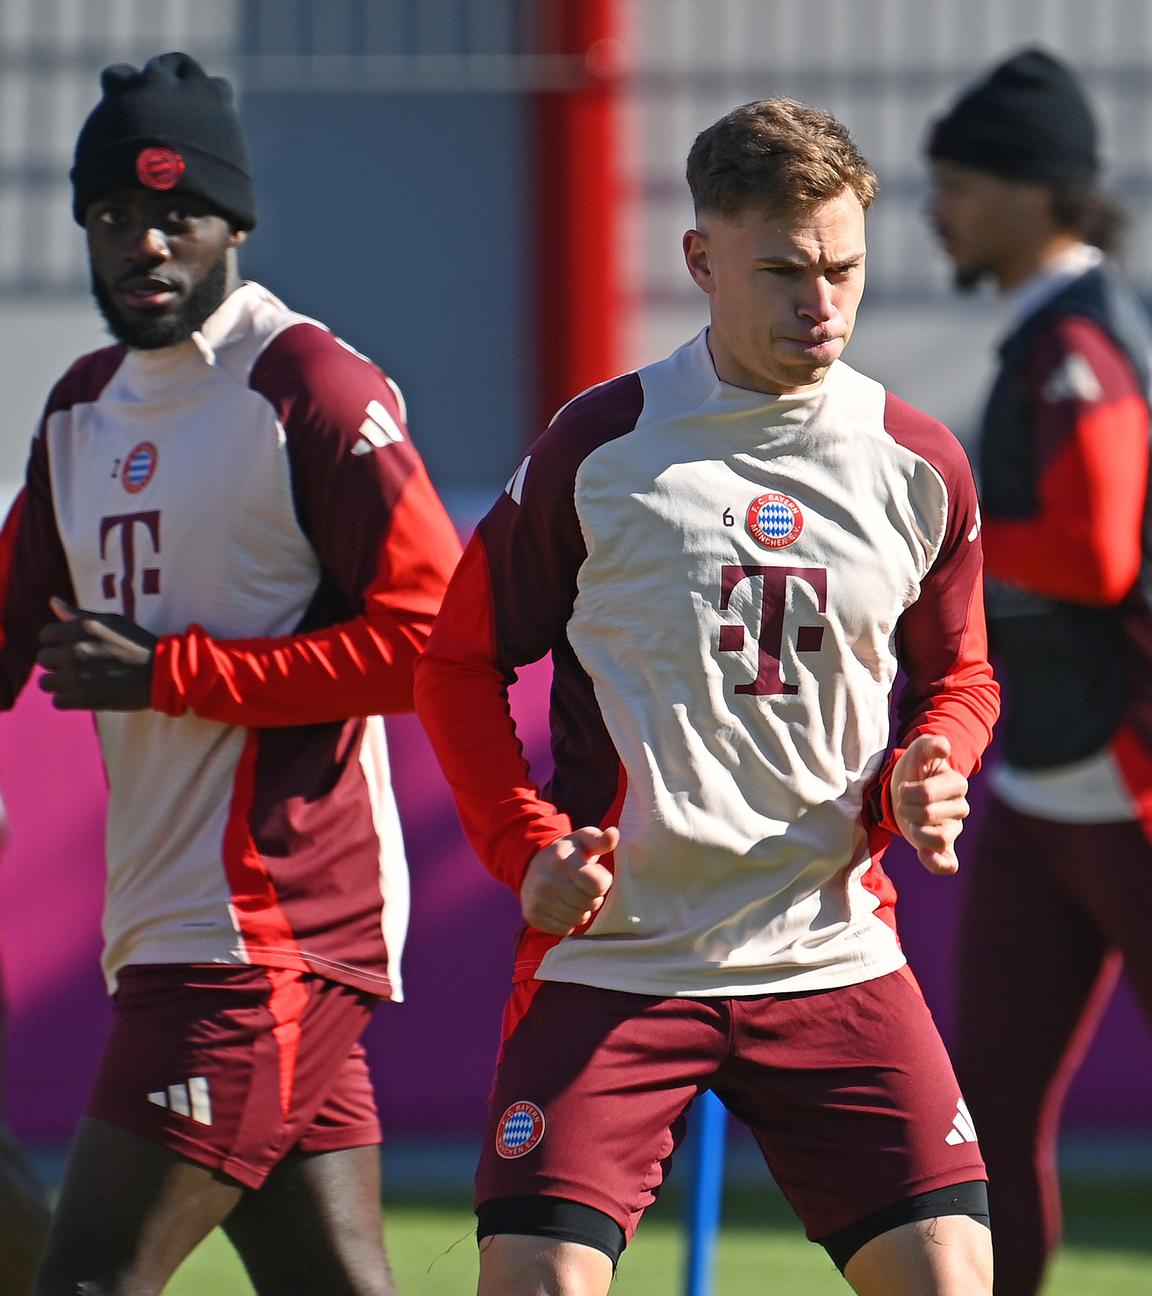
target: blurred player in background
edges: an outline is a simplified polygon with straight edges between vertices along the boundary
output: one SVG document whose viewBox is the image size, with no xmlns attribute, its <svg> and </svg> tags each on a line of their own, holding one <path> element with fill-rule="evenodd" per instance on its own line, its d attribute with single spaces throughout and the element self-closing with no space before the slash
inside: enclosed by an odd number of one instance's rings
<svg viewBox="0 0 1152 1296">
<path fill-rule="evenodd" d="M 697 138 L 687 164 L 698 224 L 683 240 L 689 273 L 709 298 L 711 326 L 664 361 L 593 388 L 566 405 L 528 455 L 468 546 L 417 672 L 417 705 L 453 788 L 468 835 L 489 869 L 519 894 L 525 921 L 477 1184 L 482 1296 L 607 1293 L 617 1259 L 661 1183 L 693 1097 L 710 1087 L 755 1132 L 773 1173 L 807 1228 L 862 1294 L 976 1296 L 991 1290 L 984 1169 L 951 1067 L 893 930 L 893 890 L 879 863 L 891 832 L 904 833 L 930 872 L 954 873 L 969 774 L 988 740 L 999 702 L 986 657 L 975 490 L 963 451 L 945 429 L 840 362 L 864 287 L 865 221 L 876 178 L 843 127 L 824 111 L 776 99 L 738 108 Z M 534 786 L 508 713 L 507 688 L 519 667 L 552 652 L 554 779 L 544 792 Z M 908 672 L 894 736 L 887 711 L 898 663 Z"/>
<path fill-rule="evenodd" d="M 57 707 L 95 711 L 110 787 L 104 971 L 116 998 L 112 1032 L 70 1159 L 37 1293 L 155 1293 L 212 1226 L 223 1225 L 261 1293 L 391 1293 L 380 1228 L 378 1124 L 360 1036 L 378 999 L 400 996 L 399 961 L 407 915 L 407 879 L 380 714 L 411 709 L 413 667 L 458 554 L 458 541 L 408 437 L 399 390 L 365 358 L 237 273 L 237 250 L 255 223 L 251 176 L 229 85 L 181 53 L 103 71 L 103 96 L 80 131 L 72 174 L 75 218 L 86 229 L 95 298 L 118 344 L 79 359 L 52 390 L 31 454 L 26 482 L 3 530 L 0 701 L 11 706 L 37 660 Z"/>
<path fill-rule="evenodd" d="M 0 1296 L 27 1296 L 32 1292 L 34 1274 L 47 1234 L 49 1215 L 44 1193 L 27 1158 L 0 1121 Z M 7 815 L 0 801 L 0 854 L 8 838 Z M 0 1039 L 0 1068 L 3 1063 L 3 1043 Z M 4 1091 L 0 1075 L 0 1095 Z M 0 1013 L 0 1032 L 4 1026 Z"/>
<path fill-rule="evenodd" d="M 992 808 L 971 856 L 971 881 L 959 946 L 960 1016 L 956 1064 L 987 1159 L 996 1250 L 996 1296 L 1033 1296 L 1061 1232 L 1055 1138 L 1064 1094 L 1123 963 L 1146 1009 L 1152 1014 L 1152 518 L 1149 514 L 1149 329 L 1139 300 L 1106 260 L 1121 226 L 1120 212 L 1096 188 L 1099 160 L 1094 115 L 1072 71 L 1044 52 L 1028 49 L 1006 60 L 965 93 L 932 127 L 927 146 L 933 174 L 931 217 L 962 287 L 989 277 L 1008 298 L 1013 320 L 1000 346 L 1000 369 L 986 405 L 979 451 L 990 639 L 1006 687 L 1002 761 L 991 771 Z"/>
</svg>

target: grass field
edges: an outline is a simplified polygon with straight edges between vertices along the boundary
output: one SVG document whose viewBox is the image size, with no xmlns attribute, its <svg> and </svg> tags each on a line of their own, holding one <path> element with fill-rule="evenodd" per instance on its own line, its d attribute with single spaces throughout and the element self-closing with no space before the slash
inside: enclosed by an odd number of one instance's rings
<svg viewBox="0 0 1152 1296">
<path fill-rule="evenodd" d="M 1072 1187 L 1066 1194 L 1067 1242 L 1044 1296 L 1135 1296 L 1152 1292 L 1152 1184 Z M 820 1249 L 806 1242 L 776 1191 L 740 1188 L 728 1191 L 715 1273 L 715 1296 L 841 1296 L 849 1290 Z M 387 1217 L 388 1240 L 401 1296 L 468 1296 L 475 1288 L 475 1250 L 470 1209 L 462 1196 L 424 1195 L 401 1200 L 394 1194 Z M 682 1244 L 679 1203 L 671 1193 L 650 1212 L 633 1244 L 621 1261 L 613 1296 L 677 1296 L 681 1289 Z M 225 1239 L 214 1234 L 189 1260 L 167 1289 L 172 1296 L 242 1296 L 252 1290 Z"/>
</svg>

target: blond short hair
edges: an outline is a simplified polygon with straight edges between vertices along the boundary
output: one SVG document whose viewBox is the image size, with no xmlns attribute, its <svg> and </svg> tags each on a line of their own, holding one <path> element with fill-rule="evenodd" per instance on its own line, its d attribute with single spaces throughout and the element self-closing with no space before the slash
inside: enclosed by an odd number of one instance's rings
<svg viewBox="0 0 1152 1296">
<path fill-rule="evenodd" d="M 697 215 L 708 212 L 731 217 L 751 206 L 770 212 L 810 208 L 834 198 L 846 189 L 854 193 L 866 211 L 877 193 L 877 177 L 844 125 L 827 111 L 783 97 L 752 102 L 736 108 L 697 136 L 687 158 L 687 178 Z"/>
</svg>

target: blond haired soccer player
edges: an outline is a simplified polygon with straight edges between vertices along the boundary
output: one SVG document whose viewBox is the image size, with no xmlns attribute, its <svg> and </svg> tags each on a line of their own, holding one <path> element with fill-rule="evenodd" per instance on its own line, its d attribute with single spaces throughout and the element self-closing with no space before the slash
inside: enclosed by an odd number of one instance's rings
<svg viewBox="0 0 1152 1296">
<path fill-rule="evenodd" d="M 876 178 L 843 126 L 826 112 L 784 99 L 738 107 L 696 138 L 687 163 L 697 225 L 683 237 L 688 273 L 709 299 L 710 325 L 665 360 L 588 390 L 565 407 L 532 449 L 466 549 L 417 672 L 417 702 L 479 856 L 520 896 L 525 920 L 478 1177 L 481 1296 L 599 1296 L 608 1290 L 616 1261 L 661 1183 L 693 1097 L 710 1087 L 752 1131 L 809 1236 L 824 1246 L 857 1292 L 875 1296 L 985 1296 L 992 1285 L 984 1167 L 953 1071 L 895 935 L 893 889 L 880 864 L 891 833 L 903 833 L 932 873 L 953 874 L 969 775 L 989 739 L 999 700 L 986 657 L 977 502 L 965 454 L 945 429 L 842 362 L 864 286 L 865 220 Z M 505 696 L 518 667 L 551 652 L 555 669 L 551 708 L 555 776 L 540 790 L 525 767 Z M 907 676 L 890 733 L 889 696 L 899 667 Z"/>
</svg>

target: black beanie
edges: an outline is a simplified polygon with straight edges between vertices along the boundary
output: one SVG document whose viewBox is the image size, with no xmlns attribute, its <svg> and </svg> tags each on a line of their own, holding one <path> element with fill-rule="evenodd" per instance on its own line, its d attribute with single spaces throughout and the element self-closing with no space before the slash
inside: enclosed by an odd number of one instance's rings
<svg viewBox="0 0 1152 1296">
<path fill-rule="evenodd" d="M 240 229 L 251 229 L 256 223 L 252 186 L 245 143 L 230 85 L 223 77 L 209 77 L 189 55 L 174 51 L 150 59 L 141 70 L 127 64 L 110 65 L 100 74 L 103 97 L 89 115 L 78 137 L 72 171 L 74 219 L 82 225 L 89 203 L 115 190 L 138 188 L 188 193 L 205 201 Z"/>
<path fill-rule="evenodd" d="M 960 96 L 952 108 L 931 127 L 926 150 L 932 159 L 955 162 L 1012 179 L 1037 181 L 1075 188 L 1090 187 L 1099 169 L 1096 123 L 1090 106 L 1076 77 L 1067 66 L 1040 49 L 1026 49 L 1007 59 Z"/>
</svg>

